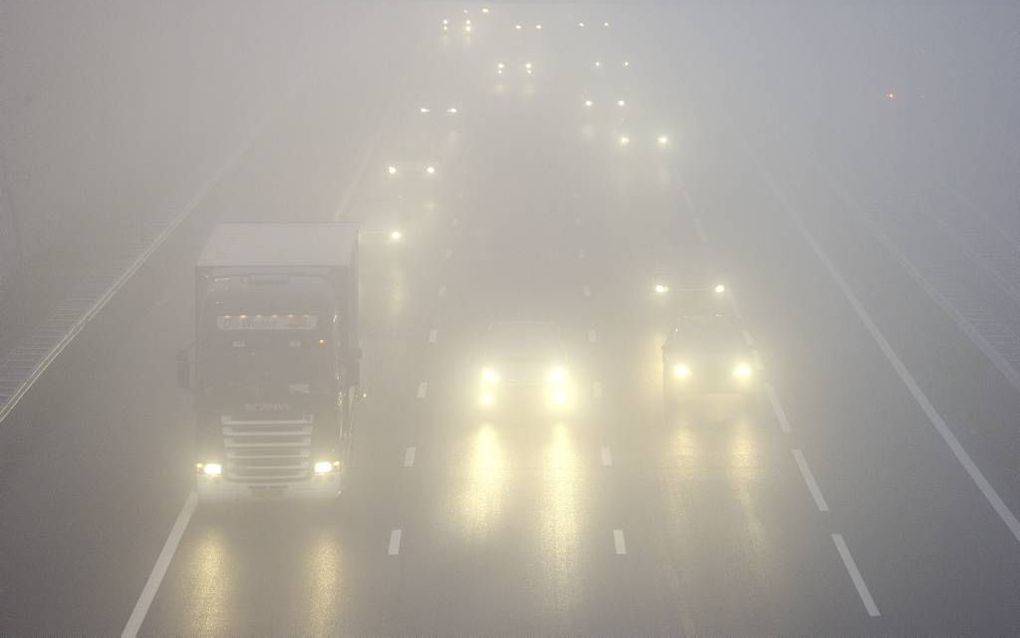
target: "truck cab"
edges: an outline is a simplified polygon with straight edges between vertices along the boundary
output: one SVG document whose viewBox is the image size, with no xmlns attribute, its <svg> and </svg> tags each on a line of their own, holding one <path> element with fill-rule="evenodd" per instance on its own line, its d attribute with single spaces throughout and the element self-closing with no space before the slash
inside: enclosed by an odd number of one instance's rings
<svg viewBox="0 0 1020 638">
<path fill-rule="evenodd" d="M 360 354 L 357 329 L 357 225 L 331 224 L 222 224 L 215 229 L 200 258 L 196 274 L 196 479 L 199 498 L 206 501 L 263 498 L 330 498 L 339 495 L 348 462 L 353 424 L 353 403 L 357 393 Z"/>
</svg>

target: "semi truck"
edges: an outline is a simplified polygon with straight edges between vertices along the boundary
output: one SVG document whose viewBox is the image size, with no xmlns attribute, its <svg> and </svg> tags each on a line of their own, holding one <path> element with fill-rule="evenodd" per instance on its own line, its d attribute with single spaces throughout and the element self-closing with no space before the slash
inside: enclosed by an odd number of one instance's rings
<svg viewBox="0 0 1020 638">
<path fill-rule="evenodd" d="M 181 355 L 178 371 L 181 383 L 195 391 L 197 493 L 201 501 L 245 500 L 264 498 L 326 499 L 340 495 L 351 451 L 355 399 L 358 393 L 361 352 L 358 335 L 358 226 L 353 223 L 228 223 L 215 226 L 198 260 L 195 276 L 196 295 L 194 348 Z"/>
</svg>

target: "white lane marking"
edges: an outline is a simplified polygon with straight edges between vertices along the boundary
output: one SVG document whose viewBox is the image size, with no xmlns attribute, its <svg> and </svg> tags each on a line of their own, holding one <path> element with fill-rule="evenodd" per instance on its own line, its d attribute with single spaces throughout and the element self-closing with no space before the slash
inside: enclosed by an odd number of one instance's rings
<svg viewBox="0 0 1020 638">
<path fill-rule="evenodd" d="M 594 381 L 592 387 L 593 397 L 597 399 L 601 398 L 603 394 L 603 385 L 598 381 Z"/>
<path fill-rule="evenodd" d="M 134 638 L 140 629 L 183 536 L 197 505 L 197 495 L 196 491 L 191 491 L 182 507 L 140 595 L 138 600 L 121 634 L 122 638 Z"/>
<path fill-rule="evenodd" d="M 578 251 L 577 256 L 578 254 L 578 259 L 584 259 L 585 257 L 585 252 L 583 248 L 579 248 Z"/>
<path fill-rule="evenodd" d="M 402 532 L 402 529 L 393 529 L 390 534 L 388 549 L 388 555 L 394 556 L 399 554 Z"/>
<path fill-rule="evenodd" d="M 700 218 L 694 218 L 694 223 L 698 239 L 703 244 L 708 244 L 708 238 Z"/>
<path fill-rule="evenodd" d="M 432 344 L 436 343 L 438 338 L 438 329 L 431 329 L 428 336 L 428 342 Z"/>
<path fill-rule="evenodd" d="M 822 512 L 828 512 L 829 508 L 813 475 L 801 450 L 793 448 L 792 453 L 800 471 L 802 476 L 817 507 Z"/>
<path fill-rule="evenodd" d="M 763 386 L 781 429 L 785 433 L 789 434 L 792 431 L 785 412 L 772 385 L 764 382 Z"/>
<path fill-rule="evenodd" d="M 447 287 L 445 284 L 441 284 L 438 290 L 438 296 L 441 297 L 445 297 L 447 291 Z"/>
<path fill-rule="evenodd" d="M 748 330 L 744 329 L 742 332 L 743 338 L 747 346 L 753 346 L 754 341 L 751 335 Z"/>
<path fill-rule="evenodd" d="M 409 447 L 405 449 L 404 463 L 404 467 L 409 468 L 413 466 L 415 458 L 416 452 L 416 447 Z"/>
<path fill-rule="evenodd" d="M 452 256 L 453 252 L 452 248 L 446 248 L 446 249 L 444 253 L 444 259 L 450 260 L 451 256 Z"/>
<path fill-rule="evenodd" d="M 425 380 L 419 383 L 417 391 L 417 399 L 424 399 L 427 394 L 428 384 Z"/>
<path fill-rule="evenodd" d="M 743 322 L 744 320 L 742 313 L 738 304 L 735 297 L 731 293 L 728 297 L 730 306 L 734 316 L 738 321 Z"/>
<path fill-rule="evenodd" d="M 799 232 L 828 273 L 910 393 L 964 469 L 1017 540 L 1020 541 L 1020 523 L 959 442 L 935 407 L 918 385 L 916 381 L 873 320 L 870 314 L 856 296 L 833 262 L 804 224 L 800 216 L 786 198 L 747 141 L 741 136 L 741 141 L 752 160 L 763 174 L 770 188 Z"/>
<path fill-rule="evenodd" d="M 625 555 L 627 552 L 625 539 L 623 531 L 620 529 L 614 529 L 613 532 L 615 551 L 616 555 Z"/>
<path fill-rule="evenodd" d="M 755 349 L 752 352 L 752 357 L 755 369 L 760 371 L 764 369 L 763 362 L 759 351 Z"/>
<path fill-rule="evenodd" d="M 594 343 L 597 341 L 597 334 L 595 330 L 596 329 L 589 329 L 587 333 L 587 337 L 589 342 Z"/>
<path fill-rule="evenodd" d="M 591 289 L 590 285 L 584 285 L 583 288 L 583 294 L 586 298 L 591 296 Z"/>
<path fill-rule="evenodd" d="M 613 464 L 612 454 L 610 448 L 607 446 L 603 446 L 601 449 L 601 458 L 603 466 L 607 467 L 611 467 Z"/>
<path fill-rule="evenodd" d="M 854 560 L 841 534 L 832 534 L 833 540 L 847 570 L 870 617 L 879 617 L 880 613 Z"/>
</svg>

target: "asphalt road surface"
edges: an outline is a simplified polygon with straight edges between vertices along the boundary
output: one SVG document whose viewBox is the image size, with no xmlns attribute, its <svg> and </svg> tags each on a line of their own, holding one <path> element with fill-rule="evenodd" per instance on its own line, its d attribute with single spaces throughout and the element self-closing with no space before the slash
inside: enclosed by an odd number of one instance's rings
<svg viewBox="0 0 1020 638">
<path fill-rule="evenodd" d="M 1011 527 L 1020 508 L 1020 476 L 1015 472 L 1020 397 L 877 243 L 817 172 L 815 159 L 750 138 L 738 105 L 726 105 L 692 78 L 662 77 L 669 65 L 642 36 L 643 24 L 619 10 L 498 6 L 486 14 L 439 6 L 381 9 L 367 35 L 338 42 L 336 66 L 296 95 L 177 237 L 60 360 L 3 426 L 0 474 L 0 633 L 65 635 L 536 634 L 673 635 L 1020 634 L 1020 541 Z M 211 223 L 220 220 L 356 220 L 362 223 L 363 382 L 350 483 L 336 504 L 193 507 L 191 397 L 174 386 L 174 354 L 192 341 L 193 263 Z M 745 339 L 757 353 L 757 391 L 749 401 L 709 400 L 678 412 L 664 408 L 660 349 L 670 322 L 670 297 L 653 291 L 663 273 L 717 273 L 737 306 Z M 577 400 L 566 416 L 524 406 L 480 414 L 472 400 L 488 323 L 506 318 L 554 321 L 562 331 Z"/>
</svg>

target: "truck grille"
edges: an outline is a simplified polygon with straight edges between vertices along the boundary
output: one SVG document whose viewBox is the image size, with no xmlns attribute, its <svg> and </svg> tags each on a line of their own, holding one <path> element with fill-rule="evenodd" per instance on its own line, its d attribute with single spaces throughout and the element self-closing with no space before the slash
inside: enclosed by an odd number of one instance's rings
<svg viewBox="0 0 1020 638">
<path fill-rule="evenodd" d="M 227 416 L 221 416 L 221 423 L 226 456 L 225 477 L 231 481 L 263 485 L 287 483 L 309 479 L 312 470 L 311 451 L 314 416 L 310 415 L 295 418 L 245 419 L 240 420 Z"/>
</svg>

